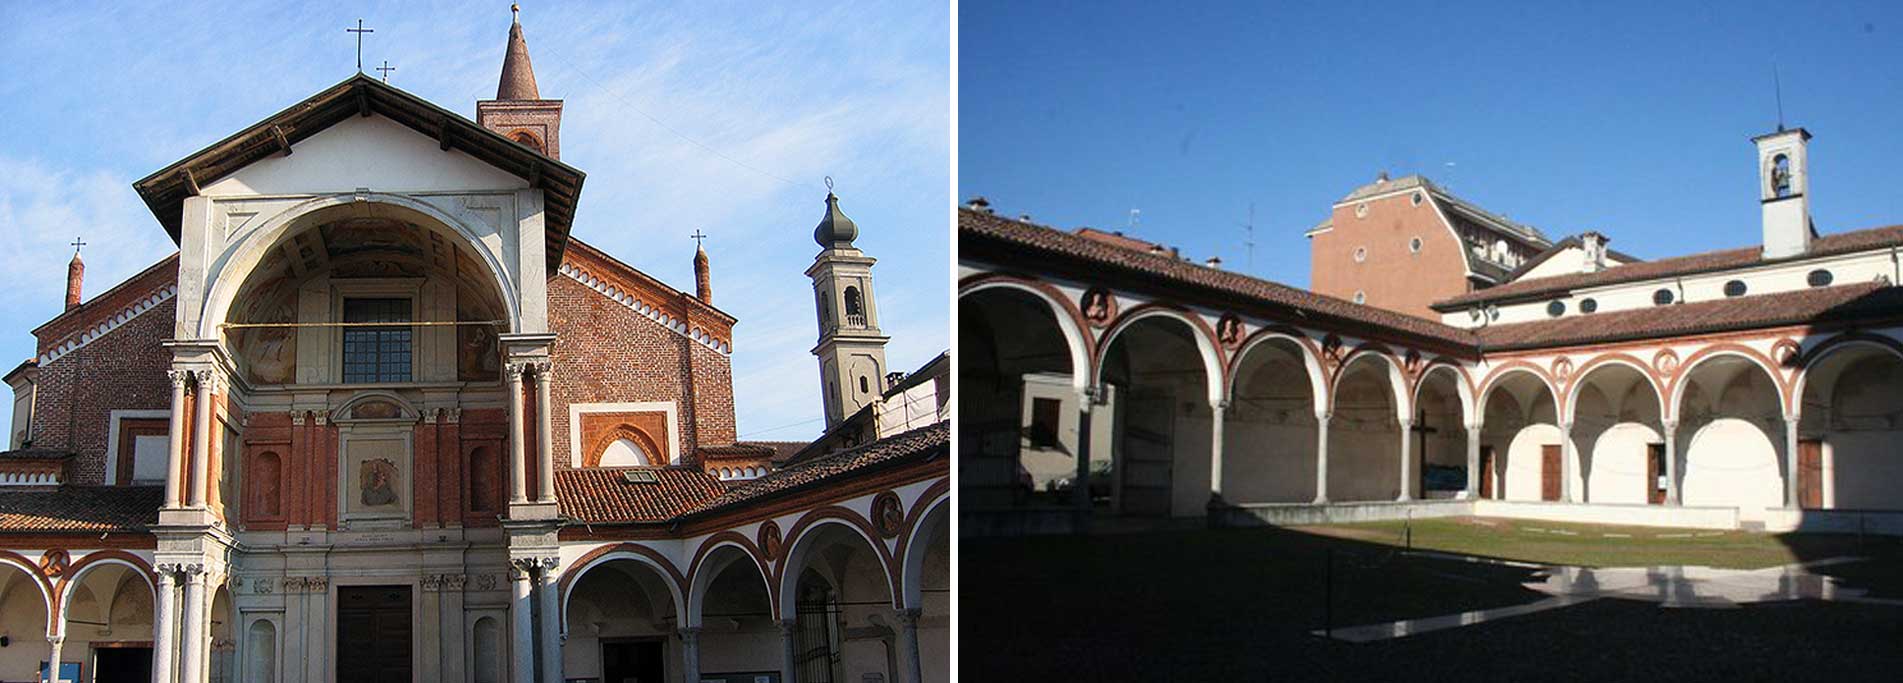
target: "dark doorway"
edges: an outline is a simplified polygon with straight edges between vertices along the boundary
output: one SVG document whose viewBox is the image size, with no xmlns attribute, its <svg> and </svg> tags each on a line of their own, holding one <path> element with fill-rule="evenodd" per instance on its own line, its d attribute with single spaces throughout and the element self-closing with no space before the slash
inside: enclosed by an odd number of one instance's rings
<svg viewBox="0 0 1903 683">
<path fill-rule="evenodd" d="M 1502 497 L 1494 491 L 1495 484 L 1494 470 L 1495 462 L 1495 456 L 1494 449 L 1490 446 L 1482 446 L 1480 450 L 1480 493 L 1482 497 L 1496 499 Z"/>
<path fill-rule="evenodd" d="M 338 680 L 350 683 L 409 683 L 412 679 L 411 587 L 405 586 L 347 586 L 339 588 L 337 615 L 338 621 L 337 653 L 338 657 Z"/>
<path fill-rule="evenodd" d="M 1542 445 L 1542 470 L 1541 501 L 1559 501 L 1561 494 L 1562 461 L 1560 445 Z"/>
<path fill-rule="evenodd" d="M 148 683 L 152 680 L 151 667 L 153 650 L 149 647 L 96 647 L 94 654 L 95 667 L 93 680 L 97 683 Z"/>
<path fill-rule="evenodd" d="M 603 683 L 659 683 L 663 680 L 665 668 L 663 663 L 664 651 L 662 642 L 657 640 L 606 640 L 601 643 Z"/>
<path fill-rule="evenodd" d="M 1663 467 L 1664 449 L 1664 444 L 1648 444 L 1647 467 L 1648 476 L 1647 481 L 1647 499 L 1650 504 L 1658 505 L 1665 503 L 1668 483 Z"/>
<path fill-rule="evenodd" d="M 1800 440 L 1798 444 L 1798 506 L 1803 509 L 1820 509 L 1824 507 L 1822 492 L 1822 442 L 1817 440 Z"/>
</svg>

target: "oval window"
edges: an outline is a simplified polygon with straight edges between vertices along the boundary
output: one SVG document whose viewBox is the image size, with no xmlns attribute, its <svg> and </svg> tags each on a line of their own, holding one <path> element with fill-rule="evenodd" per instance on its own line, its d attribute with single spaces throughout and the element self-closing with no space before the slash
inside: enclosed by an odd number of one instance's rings
<svg viewBox="0 0 1903 683">
<path fill-rule="evenodd" d="M 1424 199 L 1423 193 L 1416 191 L 1411 197 L 1413 205 L 1417 206 L 1423 203 Z"/>
<path fill-rule="evenodd" d="M 1365 292 L 1361 291 L 1357 291 L 1353 296 L 1354 303 L 1359 304 L 1364 304 L 1366 300 Z"/>
<path fill-rule="evenodd" d="M 1555 300 L 1550 302 L 1546 308 L 1547 314 L 1552 317 L 1557 317 L 1561 316 L 1565 313 L 1566 307 L 1564 301 Z"/>
<path fill-rule="evenodd" d="M 1590 298 L 1586 298 L 1581 301 L 1579 305 L 1579 310 L 1583 313 L 1594 313 L 1597 309 L 1597 304 L 1596 299 Z"/>
<path fill-rule="evenodd" d="M 1422 249 L 1424 244 L 1422 238 L 1415 236 L 1409 242 L 1409 248 L 1410 252 L 1418 254 Z"/>
<path fill-rule="evenodd" d="M 1667 305 L 1673 303 L 1675 299 L 1673 291 L 1668 288 L 1662 288 L 1654 291 L 1653 300 L 1656 305 Z"/>
<path fill-rule="evenodd" d="M 1362 202 L 1357 205 L 1355 209 L 1355 214 L 1357 218 L 1363 218 L 1368 214 L 1369 208 L 1367 202 Z"/>
<path fill-rule="evenodd" d="M 1741 280 L 1733 280 L 1725 283 L 1723 290 L 1724 295 L 1728 297 L 1736 297 L 1744 295 L 1747 291 L 1747 285 Z"/>
<path fill-rule="evenodd" d="M 1807 283 L 1812 287 L 1820 287 L 1829 286 L 1834 280 L 1833 274 L 1829 270 L 1821 269 L 1810 271 L 1807 276 Z"/>
<path fill-rule="evenodd" d="M 1353 253 L 1353 258 L 1356 263 L 1365 262 L 1367 255 L 1367 251 L 1365 247 L 1357 247 Z"/>
</svg>

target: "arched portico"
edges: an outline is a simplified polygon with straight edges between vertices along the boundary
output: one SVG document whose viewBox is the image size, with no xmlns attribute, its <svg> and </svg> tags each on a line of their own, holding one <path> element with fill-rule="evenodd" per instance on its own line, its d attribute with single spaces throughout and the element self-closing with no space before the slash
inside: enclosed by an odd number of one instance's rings
<svg viewBox="0 0 1903 683">
<path fill-rule="evenodd" d="M 1414 497 L 1426 499 L 1469 497 L 1479 481 L 1473 475 L 1477 466 L 1477 436 L 1471 428 L 1475 421 L 1472 405 L 1471 387 L 1457 368 L 1447 364 L 1435 364 L 1425 370 L 1416 385 L 1412 399 L 1413 417 L 1409 432 L 1403 436 L 1410 442 L 1409 452 L 1415 461 L 1411 470 L 1419 475 L 1409 483 Z"/>
<path fill-rule="evenodd" d="M 685 628 L 681 629 L 684 660 L 689 676 L 698 677 L 702 671 L 763 671 L 779 669 L 780 633 L 771 595 L 770 580 L 755 555 L 739 536 L 728 533 L 728 538 L 707 540 L 690 575 Z"/>
<path fill-rule="evenodd" d="M 680 637 L 686 621 L 684 596 L 671 568 L 648 554 L 628 549 L 611 549 L 581 561 L 577 568 L 565 572 L 561 611 L 563 675 L 574 678 L 671 680 L 681 675 L 686 654 Z"/>
<path fill-rule="evenodd" d="M 784 639 L 783 680 L 860 680 L 872 673 L 889 680 L 897 677 L 896 634 L 876 639 L 847 640 L 842 635 L 849 629 L 862 629 L 900 616 L 890 607 L 894 600 L 890 570 L 878 540 L 861 521 L 821 512 L 796 525 L 778 574 L 778 607 Z"/>
<path fill-rule="evenodd" d="M 1220 423 L 1222 367 L 1204 330 L 1181 313 L 1161 307 L 1131 312 L 1105 335 L 1100 350 L 1095 384 L 1108 386 L 1115 396 L 1113 424 L 1117 425 L 1112 446 L 1113 509 L 1124 515 L 1192 517 L 1204 515 L 1213 494 L 1221 491 Z"/>
<path fill-rule="evenodd" d="M 1787 441 L 1795 443 L 1795 422 L 1787 423 L 1781 387 L 1774 370 L 1762 359 L 1741 352 L 1717 352 L 1695 358 L 1683 369 L 1674 385 L 1672 413 L 1678 424 L 1676 442 L 1686 444 L 1678 463 L 1681 474 L 1679 497 L 1686 506 L 1722 506 L 1739 508 L 1741 519 L 1760 519 L 1764 510 L 1785 505 Z"/>
<path fill-rule="evenodd" d="M 1547 377 L 1529 365 L 1505 365 L 1491 376 L 1481 393 L 1480 403 L 1483 411 L 1480 458 L 1482 496 L 1503 500 L 1556 501 L 1565 499 L 1564 433 L 1560 426 L 1559 400 Z"/>
<path fill-rule="evenodd" d="M 29 681 L 38 679 L 39 662 L 47 660 L 55 633 L 55 598 L 37 567 L 23 558 L 8 553 L 0 558 L 0 630 L 13 635 L 14 645 L 0 651 L 0 679 Z"/>
<path fill-rule="evenodd" d="M 1330 397 L 1326 473 L 1326 498 L 1331 501 L 1367 501 L 1412 498 L 1403 494 L 1402 482 L 1413 479 L 1413 474 L 1401 471 L 1412 466 L 1412 454 L 1403 451 L 1408 447 L 1405 423 L 1411 424 L 1405 378 L 1398 364 L 1386 353 L 1365 350 L 1349 355 L 1338 371 Z"/>
<path fill-rule="evenodd" d="M 1224 497 L 1231 503 L 1268 503 L 1307 502 L 1315 496 L 1319 419 L 1326 387 L 1319 363 L 1302 342 L 1283 334 L 1262 334 L 1251 339 L 1240 348 L 1232 370 L 1227 409 L 1223 411 Z"/>
<path fill-rule="evenodd" d="M 1794 393 L 1802 403 L 1795 461 L 1795 507 L 1807 509 L 1903 510 L 1903 457 L 1896 445 L 1903 441 L 1903 391 L 1903 345 L 1888 337 L 1859 336 L 1837 338 L 1818 347 L 1804 362 Z"/>
<path fill-rule="evenodd" d="M 1634 359 L 1607 356 L 1586 364 L 1570 386 L 1563 406 L 1566 420 L 1573 425 L 1572 438 L 1584 447 L 1579 452 L 1581 502 L 1633 504 L 1655 504 L 1676 503 L 1678 497 L 1669 482 L 1676 478 L 1671 445 L 1666 441 L 1667 430 L 1659 387 L 1646 367 Z"/>
</svg>

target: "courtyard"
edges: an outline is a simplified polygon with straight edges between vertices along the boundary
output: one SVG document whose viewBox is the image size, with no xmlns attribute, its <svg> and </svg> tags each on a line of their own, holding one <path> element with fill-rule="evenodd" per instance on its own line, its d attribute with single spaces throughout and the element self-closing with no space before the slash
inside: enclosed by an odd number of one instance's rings
<svg viewBox="0 0 1903 683">
<path fill-rule="evenodd" d="M 1903 659 L 1903 606 L 1882 603 L 1903 597 L 1903 546 L 1892 538 L 1616 527 L 1482 518 L 1288 528 L 1154 531 L 1111 535 L 961 540 L 962 673 L 976 680 L 1309 680 L 1404 676 L 1410 679 L 1588 678 L 1751 679 L 1795 675 L 1807 678 L 1888 679 Z M 1606 596 L 1519 616 L 1405 637 L 1357 643 L 1319 636 L 1322 630 L 1528 605 L 1553 598 L 1541 588 L 1567 567 L 1715 567 L 1744 574 L 1800 564 L 1842 593 L 1864 595 L 1870 601 L 1771 600 L 1713 609 L 1672 607 L 1653 601 Z"/>
</svg>

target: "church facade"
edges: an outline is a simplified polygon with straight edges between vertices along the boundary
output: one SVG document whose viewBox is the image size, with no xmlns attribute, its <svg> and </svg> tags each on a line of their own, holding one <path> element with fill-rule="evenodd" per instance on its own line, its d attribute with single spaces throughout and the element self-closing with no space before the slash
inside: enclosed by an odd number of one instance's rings
<svg viewBox="0 0 1903 683">
<path fill-rule="evenodd" d="M 1422 177 L 1379 178 L 1332 205 L 1329 219 L 1309 230 L 1317 292 L 1191 263 L 1164 246 L 1088 229 L 1066 231 L 997 215 L 981 200 L 959 211 L 961 534 L 1065 532 L 1111 517 L 1204 518 L 1216 525 L 1282 524 L 1473 515 L 1678 527 L 1903 532 L 1903 260 L 1903 226 L 1821 233 L 1809 218 L 1808 131 L 1781 129 L 1756 139 L 1759 188 L 1762 233 L 1754 246 L 1648 261 L 1612 251 L 1599 231 L 1556 240 L 1462 200 Z"/>
<path fill-rule="evenodd" d="M 560 161 L 562 102 L 539 96 L 520 24 L 512 25 L 497 99 L 479 102 L 474 122 L 360 73 L 134 183 L 180 251 L 85 301 L 81 260 L 74 256 L 65 311 L 36 329 L 37 355 L 5 376 L 15 395 L 10 450 L 0 455 L 0 634 L 0 680 L 205 681 L 945 681 L 949 664 L 949 432 L 945 362 L 908 377 L 885 368 L 868 257 L 851 244 L 858 231 L 829 194 L 815 237 L 820 248 L 812 269 L 827 436 L 811 443 L 737 441 L 734 400 L 732 377 L 734 317 L 715 306 L 708 255 L 695 254 L 696 291 L 679 291 L 570 235 L 585 173 Z"/>
</svg>

